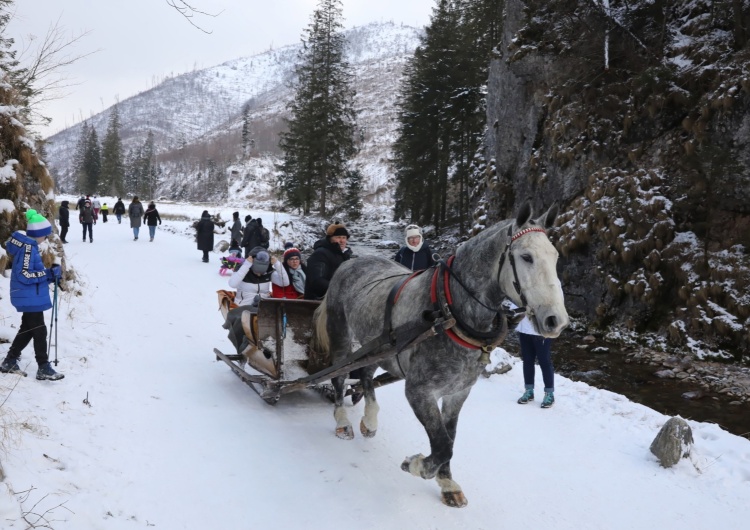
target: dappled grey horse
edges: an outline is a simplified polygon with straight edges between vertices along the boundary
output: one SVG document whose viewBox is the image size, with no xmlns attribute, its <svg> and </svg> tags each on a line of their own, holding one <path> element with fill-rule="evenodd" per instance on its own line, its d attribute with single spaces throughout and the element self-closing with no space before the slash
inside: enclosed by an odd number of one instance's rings
<svg viewBox="0 0 750 530">
<path fill-rule="evenodd" d="M 365 410 L 359 429 L 365 437 L 374 437 L 378 424 L 378 405 L 374 394 L 373 375 L 378 366 L 405 380 L 405 394 L 415 414 L 424 427 L 429 438 L 431 454 L 407 457 L 401 467 L 412 474 L 427 479 L 436 477 L 444 504 L 456 507 L 466 506 L 467 501 L 460 487 L 452 478 L 450 464 L 460 410 L 488 360 L 488 352 L 504 338 L 507 326 L 500 304 L 508 296 L 518 307 L 525 307 L 536 329 L 545 337 L 557 337 L 569 323 L 556 270 L 558 254 L 545 233 L 553 224 L 558 209 L 554 207 L 537 219 L 533 219 L 527 203 L 520 209 L 517 218 L 500 222 L 464 243 L 450 259 L 422 273 L 414 273 L 387 258 L 365 256 L 345 262 L 334 275 L 325 298 L 315 314 L 314 350 L 329 352 L 334 363 L 352 358 L 352 339 L 365 346 L 390 335 L 391 342 L 381 349 L 393 349 L 395 354 L 379 362 L 362 368 L 360 376 L 365 397 Z M 354 433 L 343 405 L 345 376 L 332 378 L 335 394 L 336 436 L 345 439 L 353 439 Z M 453 322 L 453 325 L 418 343 L 410 340 L 435 326 L 435 322 Z"/>
</svg>

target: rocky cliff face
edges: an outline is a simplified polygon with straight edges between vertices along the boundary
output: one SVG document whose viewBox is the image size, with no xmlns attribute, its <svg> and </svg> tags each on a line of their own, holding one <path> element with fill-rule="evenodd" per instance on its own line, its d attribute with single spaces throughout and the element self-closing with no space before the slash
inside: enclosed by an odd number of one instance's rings
<svg viewBox="0 0 750 530">
<path fill-rule="evenodd" d="M 476 230 L 495 219 L 510 217 L 521 202 L 529 198 L 538 210 L 558 200 L 562 211 L 554 238 L 561 255 L 559 268 L 570 312 L 601 328 L 648 332 L 665 346 L 689 348 L 698 354 L 750 361 L 750 255 L 750 46 L 750 5 L 746 2 L 695 0 L 684 2 L 610 0 L 608 8 L 600 2 L 507 0 L 502 41 L 497 48 L 488 83 L 488 122 L 484 158 L 478 165 Z"/>
</svg>

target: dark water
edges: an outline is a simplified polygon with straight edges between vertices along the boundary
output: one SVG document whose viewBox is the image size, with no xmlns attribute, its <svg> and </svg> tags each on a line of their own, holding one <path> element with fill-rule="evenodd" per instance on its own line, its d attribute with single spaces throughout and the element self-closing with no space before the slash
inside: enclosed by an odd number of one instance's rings
<svg viewBox="0 0 750 530">
<path fill-rule="evenodd" d="M 658 379 L 653 373 L 662 368 L 647 364 L 641 364 L 634 362 L 626 363 L 627 355 L 631 350 L 624 350 L 618 346 L 597 341 L 587 349 L 577 348 L 582 342 L 580 336 L 564 333 L 553 345 L 555 371 L 573 380 L 579 381 L 626 396 L 631 401 L 642 404 L 669 416 L 679 415 L 684 418 L 702 422 L 716 423 L 726 430 L 734 434 L 750 438 L 750 414 L 747 405 L 728 405 L 732 400 L 721 394 L 708 392 L 700 399 L 688 399 L 681 396 L 686 392 L 701 389 L 695 382 L 682 382 L 676 379 Z M 607 353 L 595 353 L 590 350 L 598 346 L 608 347 Z"/>
</svg>

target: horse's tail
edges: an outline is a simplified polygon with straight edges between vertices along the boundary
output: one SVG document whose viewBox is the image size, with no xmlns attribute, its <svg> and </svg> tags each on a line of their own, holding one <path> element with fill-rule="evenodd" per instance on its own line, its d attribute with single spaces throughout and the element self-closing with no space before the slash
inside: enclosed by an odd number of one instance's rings
<svg viewBox="0 0 750 530">
<path fill-rule="evenodd" d="M 327 330 L 327 315 L 326 296 L 313 314 L 313 331 L 310 344 L 309 361 L 308 370 L 312 373 L 328 367 L 330 364 L 330 339 Z"/>
</svg>

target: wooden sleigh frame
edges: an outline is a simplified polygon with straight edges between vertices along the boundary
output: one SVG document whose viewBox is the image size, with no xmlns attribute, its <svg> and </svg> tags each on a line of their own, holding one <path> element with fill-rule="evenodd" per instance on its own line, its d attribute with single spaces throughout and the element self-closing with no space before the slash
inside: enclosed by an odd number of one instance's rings
<svg viewBox="0 0 750 530">
<path fill-rule="evenodd" d="M 307 388 L 314 389 L 333 399 L 333 388 L 328 382 L 332 378 L 391 357 L 407 347 L 415 345 L 452 327 L 456 322 L 452 319 L 438 319 L 428 327 L 415 331 L 413 327 L 393 330 L 390 342 L 380 337 L 369 342 L 355 351 L 349 360 L 332 365 L 324 360 L 316 359 L 317 355 L 310 351 L 309 344 L 312 334 L 313 314 L 320 301 L 268 298 L 260 300 L 257 313 L 246 311 L 242 313 L 242 326 L 250 345 L 240 354 L 226 354 L 214 347 L 216 359 L 225 362 L 240 379 L 247 384 L 267 403 L 276 404 L 282 395 Z M 375 378 L 374 383 L 376 388 L 402 379 L 384 372 Z M 348 388 L 346 394 L 351 396 L 355 404 L 362 396 L 361 384 L 355 383 Z M 225 317 L 229 310 L 230 301 L 220 295 L 220 308 Z M 246 372 L 245 365 L 250 366 L 256 373 Z"/>
</svg>

